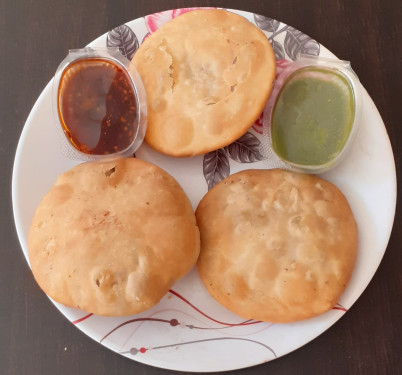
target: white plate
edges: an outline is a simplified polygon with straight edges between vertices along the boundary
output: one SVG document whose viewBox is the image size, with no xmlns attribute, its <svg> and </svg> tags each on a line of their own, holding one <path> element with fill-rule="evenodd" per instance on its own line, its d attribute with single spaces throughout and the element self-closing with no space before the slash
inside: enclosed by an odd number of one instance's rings
<svg viewBox="0 0 402 375">
<path fill-rule="evenodd" d="M 136 316 L 120 318 L 99 317 L 55 303 L 62 314 L 86 334 L 110 349 L 136 361 L 167 369 L 204 372 L 237 369 L 269 361 L 293 351 L 321 334 L 339 319 L 352 305 L 361 294 L 373 276 L 385 252 L 393 223 L 396 201 L 396 176 L 392 150 L 382 119 L 368 94 L 363 90 L 364 104 L 362 122 L 353 146 L 347 158 L 335 169 L 323 176 L 341 188 L 349 201 L 359 226 L 359 245 L 357 262 L 352 278 L 337 307 L 316 318 L 292 324 L 275 324 L 255 322 L 242 323 L 242 319 L 226 310 L 211 298 L 204 288 L 195 269 L 178 282 L 156 307 Z M 39 97 L 27 120 L 18 145 L 13 172 L 12 194 L 15 223 L 24 254 L 27 259 L 27 232 L 35 209 L 43 196 L 52 186 L 57 176 L 78 163 L 65 157 L 61 151 L 58 133 L 53 120 L 50 82 Z M 210 183 L 221 173 L 232 173 L 247 168 L 263 168 L 267 165 L 264 160 L 248 163 L 237 162 L 260 158 L 257 148 L 261 138 L 261 128 L 257 123 L 235 150 L 222 152 L 226 161 L 219 170 L 212 170 L 204 156 L 185 159 L 176 159 L 164 156 L 144 145 L 137 151 L 137 157 L 157 164 L 175 177 L 189 196 L 194 208 L 208 189 L 203 167 Z M 291 59 L 300 51 L 332 57 L 330 52 L 304 34 L 277 21 L 240 11 L 234 11 L 263 28 L 273 45 L 278 59 Z M 119 45 L 129 58 L 146 35 L 168 20 L 180 14 L 185 10 L 175 10 L 152 15 L 132 21 L 95 40 L 91 46 Z M 238 150 L 250 143 L 254 145 L 250 154 Z"/>
</svg>

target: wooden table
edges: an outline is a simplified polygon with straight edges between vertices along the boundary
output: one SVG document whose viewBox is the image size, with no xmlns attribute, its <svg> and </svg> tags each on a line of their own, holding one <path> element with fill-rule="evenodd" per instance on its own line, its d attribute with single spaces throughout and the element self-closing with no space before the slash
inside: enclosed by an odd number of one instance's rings
<svg viewBox="0 0 402 375">
<path fill-rule="evenodd" d="M 43 1 L 4 0 L 0 2 L 1 58 L 0 103 L 0 163 L 3 176 L 0 181 L 2 207 L 0 217 L 0 374 L 124 374 L 128 373 L 161 374 L 170 372 L 131 361 L 110 351 L 88 338 L 62 316 L 37 286 L 22 254 L 13 221 L 10 189 L 13 162 L 18 139 L 31 108 L 69 49 L 81 47 L 112 28 L 133 19 L 162 10 L 192 6 L 217 6 L 244 10 L 265 15 L 291 25 L 316 39 L 339 57 L 352 61 L 354 69 L 377 106 L 386 126 L 392 144 L 399 178 L 402 153 L 401 143 L 402 137 L 402 8 L 399 0 L 360 0 L 352 1 L 330 0 L 286 0 L 265 2 L 252 0 L 210 1 L 117 1 L 97 0 Z M 402 289 L 401 254 L 402 234 L 400 205 L 398 205 L 393 230 L 386 253 L 378 270 L 365 292 L 341 320 L 312 342 L 292 353 L 269 363 L 235 372 L 242 374 L 402 374 Z"/>
</svg>

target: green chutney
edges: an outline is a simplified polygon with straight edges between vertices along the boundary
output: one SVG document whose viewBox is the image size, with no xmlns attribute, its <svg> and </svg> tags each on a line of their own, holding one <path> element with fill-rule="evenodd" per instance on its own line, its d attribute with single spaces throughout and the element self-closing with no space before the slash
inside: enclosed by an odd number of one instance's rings
<svg viewBox="0 0 402 375">
<path fill-rule="evenodd" d="M 352 88 L 347 79 L 333 70 L 324 68 L 306 67 L 295 72 L 288 78 L 281 91 L 273 109 L 271 125 L 272 146 L 277 155 L 284 160 L 294 164 L 305 165 L 321 165 L 331 162 L 343 149 L 348 139 L 353 125 L 355 113 L 355 102 Z"/>
</svg>

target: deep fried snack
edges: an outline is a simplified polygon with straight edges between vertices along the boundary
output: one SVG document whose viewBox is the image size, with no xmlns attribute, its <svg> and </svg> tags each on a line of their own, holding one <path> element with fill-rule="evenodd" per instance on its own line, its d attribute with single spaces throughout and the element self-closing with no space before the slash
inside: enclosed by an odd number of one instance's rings
<svg viewBox="0 0 402 375">
<path fill-rule="evenodd" d="M 200 275 L 209 293 L 225 307 L 244 318 L 275 322 L 290 322 L 310 318 L 329 310 L 337 303 L 351 276 L 357 253 L 358 231 L 353 214 L 345 197 L 336 186 L 316 176 L 300 174 L 283 170 L 247 170 L 228 177 L 208 192 L 201 201 L 196 211 L 196 215 L 201 237 L 201 252 L 197 264 Z"/>
<path fill-rule="evenodd" d="M 79 165 L 60 176 L 50 191 L 43 199 L 36 211 L 29 232 L 29 258 L 34 276 L 41 288 L 53 299 L 65 305 L 101 315 L 115 316 L 139 313 L 155 305 L 168 291 L 174 282 L 192 268 L 199 254 L 199 233 L 190 201 L 178 183 L 167 173 L 155 165 L 137 159 L 131 158 L 107 162 L 90 162 Z"/>
<path fill-rule="evenodd" d="M 148 125 L 146 140 L 150 146 L 163 153 L 174 156 L 191 156 L 205 153 L 222 147 L 231 143 L 244 134 L 260 115 L 270 94 L 275 76 L 275 58 L 271 45 L 263 32 L 257 27 L 243 17 L 227 11 L 214 9 L 215 10 L 199 10 L 186 13 L 169 22 L 146 39 L 134 56 L 133 61 L 141 76 L 146 90 L 148 109 Z"/>
</svg>

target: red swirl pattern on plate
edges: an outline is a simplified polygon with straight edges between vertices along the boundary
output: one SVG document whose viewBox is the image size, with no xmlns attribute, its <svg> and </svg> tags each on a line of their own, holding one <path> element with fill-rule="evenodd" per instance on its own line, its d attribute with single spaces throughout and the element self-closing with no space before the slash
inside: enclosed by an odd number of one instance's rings
<svg viewBox="0 0 402 375">
<path fill-rule="evenodd" d="M 240 326 L 253 324 L 260 323 L 260 321 L 247 320 L 247 321 L 240 323 L 225 323 L 217 320 L 211 317 L 196 307 L 190 302 L 185 298 L 178 293 L 172 290 L 169 290 L 169 292 L 182 300 L 198 312 L 209 319 L 219 324 L 220 324 L 233 327 L 234 326 Z"/>
<path fill-rule="evenodd" d="M 264 323 L 260 321 L 248 320 L 238 323 L 228 323 L 222 322 L 210 316 L 198 308 L 185 297 L 173 290 L 169 290 L 169 292 L 184 302 L 200 314 L 217 324 L 223 325 L 225 327 L 203 327 L 192 324 L 189 324 L 182 322 L 175 318 L 167 319 L 148 317 L 137 318 L 128 320 L 118 325 L 103 336 L 99 342 L 101 343 L 113 333 L 123 327 L 134 323 L 143 322 L 163 323 L 171 326 L 172 327 L 184 327 L 193 330 L 215 330 L 227 328 L 252 325 L 253 324 Z M 128 354 L 135 355 L 139 353 L 145 353 L 150 350 L 160 349 L 198 343 L 211 341 L 226 340 L 241 340 L 253 343 L 262 346 L 271 352 L 276 359 L 278 357 L 272 348 L 265 344 L 256 340 L 253 340 L 240 337 L 236 337 L 224 336 L 225 337 L 220 337 L 188 341 L 184 342 L 176 343 L 148 348 L 142 347 L 139 349 L 134 347 L 127 351 L 122 351 L 121 354 Z M 336 310 L 347 311 L 342 305 L 338 304 L 332 309 Z M 88 314 L 90 315 L 85 317 L 78 321 L 81 321 L 93 314 Z M 268 328 L 274 325 L 272 323 Z"/>
<path fill-rule="evenodd" d="M 87 319 L 93 315 L 92 313 L 89 314 L 83 317 L 73 321 L 71 322 L 75 325 Z"/>
<path fill-rule="evenodd" d="M 142 347 L 138 349 L 134 347 L 127 351 L 121 352 L 121 354 L 130 354 L 135 355 L 139 353 L 145 354 L 148 351 L 168 348 L 181 346 L 185 345 L 194 344 L 205 342 L 209 342 L 225 340 L 235 340 L 249 342 L 263 347 L 273 354 L 274 358 L 277 358 L 275 351 L 267 345 L 261 342 L 254 340 L 242 338 L 234 337 L 217 337 L 213 338 L 183 342 L 178 342 L 166 345 L 159 346 L 148 348 Z"/>
</svg>

